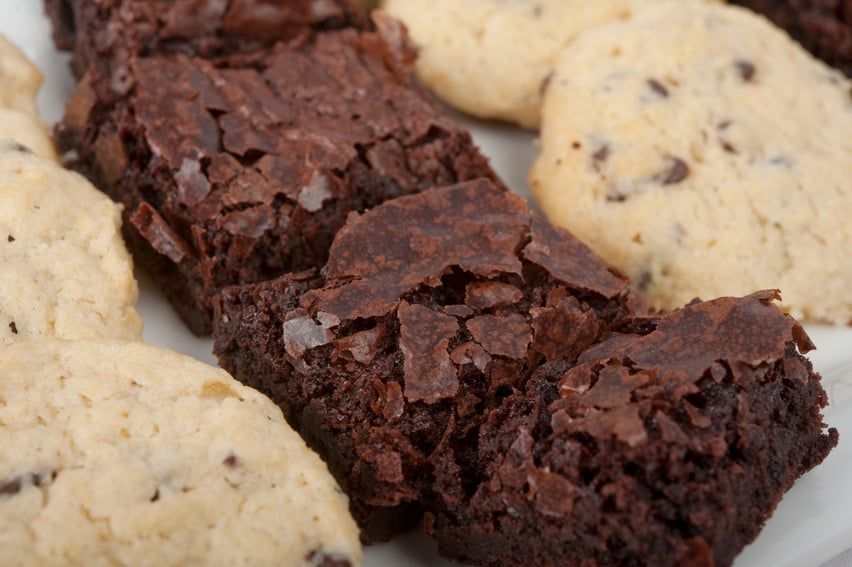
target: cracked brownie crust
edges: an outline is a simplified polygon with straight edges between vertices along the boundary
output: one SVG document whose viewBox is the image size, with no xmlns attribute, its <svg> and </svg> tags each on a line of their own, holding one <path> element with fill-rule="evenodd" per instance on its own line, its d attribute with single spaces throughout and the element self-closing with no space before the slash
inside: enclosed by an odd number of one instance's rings
<svg viewBox="0 0 852 567">
<path fill-rule="evenodd" d="M 125 229 L 136 260 L 151 272 L 194 333 L 208 333 L 211 325 L 211 298 L 224 285 L 265 280 L 287 272 L 323 265 L 332 238 L 350 211 L 362 211 L 387 199 L 441 185 L 494 174 L 469 137 L 409 77 L 414 54 L 400 25 L 376 14 L 376 30 L 351 28 L 303 35 L 270 48 L 208 58 L 180 53 L 133 56 L 111 63 L 114 72 L 119 63 L 125 79 L 117 86 L 94 65 L 79 83 L 56 134 L 61 149 L 75 151 L 68 164 L 91 178 L 100 188 L 125 205 Z"/>
<path fill-rule="evenodd" d="M 626 280 L 599 261 L 582 243 L 530 216 L 523 198 L 501 191 L 487 181 L 477 181 L 392 200 L 360 216 L 352 216 L 335 240 L 329 262 L 321 274 L 308 272 L 254 285 L 229 288 L 223 292 L 218 310 L 215 349 L 222 365 L 241 380 L 268 393 L 282 407 L 288 419 L 324 457 L 348 494 L 366 540 L 384 540 L 419 520 L 421 501 L 431 482 L 430 462 L 450 439 L 474 440 L 484 412 L 522 384 L 546 358 L 573 358 L 632 310 Z"/>
<path fill-rule="evenodd" d="M 627 279 L 607 266 L 577 239 L 529 213 L 522 199 L 479 180 L 399 198 L 350 219 L 336 237 L 326 268 L 225 290 L 219 299 L 214 347 L 221 364 L 241 380 L 267 393 L 282 407 L 288 420 L 325 459 L 351 500 L 351 508 L 367 542 L 387 538 L 421 519 L 446 556 L 477 565 L 558 564 L 678 564 L 726 565 L 753 538 L 793 480 L 821 461 L 837 441 L 837 431 L 824 432 L 820 412 L 827 398 L 802 351 L 813 348 L 800 326 L 773 305 L 777 292 L 698 303 L 668 314 L 651 315 L 628 289 Z"/>
</svg>

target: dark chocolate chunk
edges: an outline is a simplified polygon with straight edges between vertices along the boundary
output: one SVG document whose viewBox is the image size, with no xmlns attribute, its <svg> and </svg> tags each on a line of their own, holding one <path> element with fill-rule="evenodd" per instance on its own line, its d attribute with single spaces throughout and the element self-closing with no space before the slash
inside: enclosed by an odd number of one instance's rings
<svg viewBox="0 0 852 567">
<path fill-rule="evenodd" d="M 18 329 L 15 321 L 11 321 L 9 324 L 10 331 L 14 334 L 18 334 Z"/>
<path fill-rule="evenodd" d="M 756 68 L 754 64 L 748 61 L 740 61 L 735 62 L 735 66 L 739 74 L 743 81 L 748 82 L 752 81 L 756 72 Z"/>
<path fill-rule="evenodd" d="M 664 185 L 670 185 L 679 183 L 688 177 L 690 171 L 688 165 L 682 159 L 675 157 L 670 158 L 671 163 L 671 167 L 661 180 Z"/>
<path fill-rule="evenodd" d="M 648 87 L 658 95 L 666 99 L 669 95 L 669 90 L 659 81 L 653 78 L 647 80 Z"/>
<path fill-rule="evenodd" d="M 19 477 L 15 477 L 0 484 L 0 496 L 13 496 L 17 494 L 22 490 L 23 486 L 22 479 Z"/>
</svg>

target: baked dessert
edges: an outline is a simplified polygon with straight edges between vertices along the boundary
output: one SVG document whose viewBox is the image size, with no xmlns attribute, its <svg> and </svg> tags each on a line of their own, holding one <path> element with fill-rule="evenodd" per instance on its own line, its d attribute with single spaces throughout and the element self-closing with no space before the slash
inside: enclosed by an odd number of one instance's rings
<svg viewBox="0 0 852 567">
<path fill-rule="evenodd" d="M 767 20 L 741 7 L 692 3 L 674 11 L 661 6 L 642 8 L 630 20 L 604 25 L 582 34 L 564 54 L 545 97 L 540 152 L 530 174 L 531 192 L 550 220 L 576 233 L 606 260 L 626 272 L 643 295 L 656 307 L 672 309 L 693 299 L 747 294 L 759 289 L 782 288 L 781 307 L 799 319 L 843 325 L 852 322 L 852 299 L 848 292 L 852 274 L 852 230 L 847 217 L 852 204 L 852 104 L 850 80 L 813 57 Z"/>
<path fill-rule="evenodd" d="M 215 349 L 221 364 L 240 380 L 263 391 L 281 406 L 287 419 L 329 463 L 329 467 L 351 499 L 351 507 L 366 541 L 384 540 L 419 520 L 424 491 L 432 481 L 429 463 L 451 437 L 472 440 L 486 409 L 497 405 L 514 388 L 522 388 L 529 374 L 547 358 L 573 359 L 605 331 L 632 311 L 626 280 L 594 257 L 582 243 L 530 216 L 523 198 L 499 190 L 488 181 L 480 180 L 391 200 L 359 216 L 353 214 L 336 238 L 324 270 L 285 275 L 269 282 L 228 288 L 221 294 L 216 318 Z"/>
<path fill-rule="evenodd" d="M 241 380 L 272 396 L 291 423 L 325 459 L 351 500 L 351 508 L 367 542 L 385 538 L 417 521 L 425 509 L 425 525 L 446 556 L 475 564 L 674 564 L 689 557 L 725 564 L 755 535 L 793 480 L 823 459 L 837 441 L 837 431 L 823 432 L 820 411 L 827 398 L 809 364 L 797 351 L 812 348 L 800 325 L 773 306 L 774 293 L 695 304 L 671 314 L 652 316 L 628 289 L 628 280 L 596 258 L 582 242 L 529 213 L 522 198 L 499 191 L 483 180 L 391 200 L 347 222 L 336 237 L 325 270 L 286 275 L 276 280 L 226 289 L 219 298 L 214 347 L 221 364 Z"/>
<path fill-rule="evenodd" d="M 135 342 L 45 340 L 19 343 L 0 350 L 0 507 L 0 564 L 10 567 L 42 565 L 160 566 L 164 565 L 203 566 L 272 565 L 355 567 L 363 562 L 357 528 L 347 510 L 347 501 L 321 461 L 285 422 L 279 409 L 264 396 L 236 382 L 225 372 L 176 353 Z"/>
<path fill-rule="evenodd" d="M 90 65 L 105 64 L 107 68 L 116 65 L 116 89 L 126 78 L 121 73 L 124 57 L 139 53 L 182 53 L 210 57 L 242 51 L 250 51 L 317 30 L 354 26 L 365 27 L 368 23 L 367 17 L 348 0 L 239 0 L 224 2 L 220 0 L 44 0 L 46 13 L 53 25 L 53 38 L 58 48 L 72 52 L 70 65 L 75 76 L 82 77 Z"/>
<path fill-rule="evenodd" d="M 800 326 L 772 305 L 776 292 L 764 292 L 742 299 L 726 298 L 693 304 L 663 316 L 642 317 L 610 334 L 581 354 L 576 364 L 557 360 L 541 366 L 525 384 L 488 412 L 471 449 L 460 442 L 435 456 L 436 488 L 425 523 L 446 556 L 480 565 L 662 565 L 731 566 L 736 555 L 755 538 L 785 492 L 799 476 L 821 462 L 838 441 L 836 429 L 825 430 L 820 410 L 828 400 L 809 361 L 799 353 L 814 348 Z"/>
<path fill-rule="evenodd" d="M 46 126 L 41 122 L 36 103 L 36 97 L 43 81 L 41 73 L 18 47 L 0 33 L 0 140 L 7 139 L 25 145 L 40 156 L 56 161 L 57 157 Z"/>
<path fill-rule="evenodd" d="M 142 331 L 142 319 L 136 308 L 138 292 L 131 258 L 125 247 L 121 234 L 120 206 L 98 191 L 83 177 L 33 153 L 28 149 L 8 140 L 0 140 L 0 348 L 19 341 L 56 337 L 68 339 L 95 338 L 140 339 Z"/>
<path fill-rule="evenodd" d="M 36 98 L 43 81 L 42 74 L 38 69 L 16 45 L 0 33 L 0 77 L 3 81 L 0 85 L 0 107 L 16 110 L 30 115 L 34 117 L 38 117 Z"/>
<path fill-rule="evenodd" d="M 307 35 L 261 50 L 221 54 L 213 58 L 171 52 L 134 56 L 109 62 L 110 74 L 93 64 L 75 89 L 56 137 L 61 149 L 75 152 L 68 164 L 124 205 L 125 232 L 137 262 L 151 272 L 194 333 L 209 333 L 212 313 L 211 298 L 225 285 L 265 280 L 281 274 L 324 264 L 332 237 L 350 211 L 361 211 L 390 198 L 465 179 L 496 176 L 469 137 L 409 76 L 414 54 L 399 23 L 377 13 L 375 29 L 348 28 Z M 118 91 L 111 87 L 118 66 L 126 80 Z"/>
<path fill-rule="evenodd" d="M 420 51 L 416 67 L 418 77 L 448 103 L 461 110 L 478 117 L 506 120 L 530 128 L 539 127 L 541 102 L 559 55 L 574 38 L 585 30 L 610 21 L 628 18 L 638 7 L 668 0 L 596 0 L 481 0 L 474 2 L 460 2 L 456 0 L 381 0 L 382 8 L 405 23 Z M 685 0 L 670 3 L 669 9 L 679 9 Z"/>
<path fill-rule="evenodd" d="M 806 48 L 817 57 L 842 71 L 848 76 L 852 77 L 852 4 L 847 0 L 732 0 L 732 3 L 742 5 L 766 16 L 776 24 L 787 31 Z"/>
</svg>

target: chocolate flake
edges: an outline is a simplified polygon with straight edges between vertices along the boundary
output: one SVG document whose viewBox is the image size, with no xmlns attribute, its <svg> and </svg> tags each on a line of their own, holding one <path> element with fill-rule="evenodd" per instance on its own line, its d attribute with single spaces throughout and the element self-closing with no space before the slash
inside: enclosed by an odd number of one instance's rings
<svg viewBox="0 0 852 567">
<path fill-rule="evenodd" d="M 403 355 L 404 391 L 405 396 L 410 402 L 421 401 L 433 403 L 441 399 L 455 395 L 459 387 L 456 369 L 447 350 L 450 341 L 460 328 L 455 318 L 419 305 L 401 302 L 398 309 L 398 316 L 400 323 L 400 334 L 399 345 Z"/>
<path fill-rule="evenodd" d="M 527 349 L 532 339 L 531 329 L 523 316 L 516 314 L 507 316 L 489 315 L 476 316 L 465 323 L 473 337 L 486 351 L 492 355 L 504 356 L 511 359 L 521 359 L 526 355 Z"/>
<path fill-rule="evenodd" d="M 657 94 L 666 99 L 669 95 L 669 91 L 664 85 L 654 78 L 647 79 L 648 86 Z"/>
<path fill-rule="evenodd" d="M 1 484 L 0 485 L 0 496 L 13 496 L 17 494 L 22 490 L 23 486 L 22 480 L 20 477 L 16 477 Z"/>
<path fill-rule="evenodd" d="M 599 172 L 601 168 L 601 164 L 607 160 L 610 155 L 610 148 L 608 144 L 604 144 L 592 154 L 593 166 L 594 170 Z"/>
<path fill-rule="evenodd" d="M 738 60 L 740 61 L 735 62 L 735 66 L 741 78 L 746 82 L 751 82 L 756 72 L 756 68 L 754 64 L 750 62 L 742 60 Z"/>
<path fill-rule="evenodd" d="M 676 184 L 687 178 L 690 172 L 688 165 L 682 159 L 675 157 L 669 158 L 672 162 L 672 166 L 666 174 L 662 181 L 664 185 L 669 185 Z"/>
</svg>

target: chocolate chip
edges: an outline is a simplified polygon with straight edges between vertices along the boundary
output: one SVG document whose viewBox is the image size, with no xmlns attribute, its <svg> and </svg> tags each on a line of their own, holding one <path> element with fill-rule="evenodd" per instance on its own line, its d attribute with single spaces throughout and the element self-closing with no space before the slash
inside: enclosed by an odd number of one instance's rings
<svg viewBox="0 0 852 567">
<path fill-rule="evenodd" d="M 610 154 L 610 150 L 609 145 L 605 144 L 602 146 L 592 154 L 592 157 L 595 162 L 602 162 L 607 160 Z"/>
<path fill-rule="evenodd" d="M 576 150 L 578 150 L 582 148 L 582 144 L 578 141 L 574 141 L 573 143 L 572 141 L 572 148 Z"/>
<path fill-rule="evenodd" d="M 665 175 L 662 181 L 664 185 L 676 184 L 682 181 L 688 176 L 690 171 L 688 165 L 682 160 L 675 157 L 671 157 L 672 165 L 668 172 Z"/>
<path fill-rule="evenodd" d="M 9 327 L 12 333 L 17 335 L 18 334 L 18 330 L 15 321 L 11 321 L 9 324 Z"/>
<path fill-rule="evenodd" d="M 722 147 L 725 152 L 733 154 L 737 154 L 738 152 L 736 148 L 731 144 L 725 140 L 721 140 L 720 143 Z"/>
<path fill-rule="evenodd" d="M 15 241 L 15 239 L 11 234 L 7 236 L 7 241 L 10 243 Z"/>
<path fill-rule="evenodd" d="M 223 460 L 223 465 L 230 468 L 237 468 L 239 461 L 237 455 L 231 454 Z"/>
<path fill-rule="evenodd" d="M 605 199 L 609 202 L 624 202 L 627 200 L 627 196 L 621 193 L 608 193 Z"/>
<path fill-rule="evenodd" d="M 742 79 L 746 82 L 750 82 L 753 78 L 756 72 L 756 68 L 754 64 L 750 62 L 741 60 L 735 63 L 735 66 Z"/>
<path fill-rule="evenodd" d="M 655 79 L 651 78 L 647 80 L 648 86 L 657 94 L 662 97 L 666 99 L 669 95 L 669 90 L 661 83 Z"/>
<path fill-rule="evenodd" d="M 159 489 L 156 489 L 155 492 L 149 500 L 151 502 L 155 502 L 159 500 L 160 496 L 160 494 Z"/>
<path fill-rule="evenodd" d="M 17 494 L 21 491 L 22 487 L 22 481 L 20 477 L 17 477 L 0 484 L 0 496 L 13 496 Z"/>
</svg>

